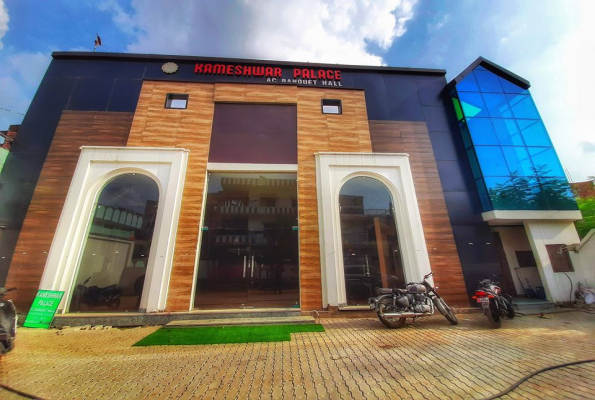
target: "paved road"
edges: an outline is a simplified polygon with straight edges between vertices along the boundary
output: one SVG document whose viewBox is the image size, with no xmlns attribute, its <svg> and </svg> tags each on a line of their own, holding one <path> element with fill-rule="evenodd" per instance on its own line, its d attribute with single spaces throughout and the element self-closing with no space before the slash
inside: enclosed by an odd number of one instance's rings
<svg viewBox="0 0 595 400">
<path fill-rule="evenodd" d="M 47 399 L 102 399 L 281 398 L 478 399 L 497 393 L 528 373 L 549 365 L 595 357 L 595 315 L 581 312 L 550 315 L 548 319 L 533 316 L 504 321 L 502 329 L 492 331 L 483 315 L 459 315 L 460 325 L 453 328 L 443 317 L 434 317 L 411 324 L 400 330 L 389 330 L 374 319 L 322 319 L 326 333 L 294 334 L 291 342 L 256 344 L 134 348 L 130 345 L 158 328 L 118 329 L 64 332 L 20 329 L 17 348 L 0 361 L 0 382 Z M 532 379 L 503 399 L 595 399 L 595 363 L 546 372 Z M 7 392 L 0 391 L 0 398 L 19 398 Z"/>
</svg>

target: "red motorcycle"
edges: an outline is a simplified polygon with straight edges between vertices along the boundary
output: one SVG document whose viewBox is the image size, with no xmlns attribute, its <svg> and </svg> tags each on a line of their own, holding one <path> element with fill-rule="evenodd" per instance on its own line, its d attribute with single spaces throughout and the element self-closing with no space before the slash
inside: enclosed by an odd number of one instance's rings
<svg viewBox="0 0 595 400">
<path fill-rule="evenodd" d="M 471 298 L 476 300 L 481 306 L 491 326 L 496 329 L 501 327 L 502 318 L 506 316 L 511 319 L 515 317 L 515 311 L 512 304 L 512 300 L 511 296 L 501 294 L 501 288 L 494 282 L 489 279 L 480 280 L 479 285 L 475 292 L 475 295 Z"/>
</svg>

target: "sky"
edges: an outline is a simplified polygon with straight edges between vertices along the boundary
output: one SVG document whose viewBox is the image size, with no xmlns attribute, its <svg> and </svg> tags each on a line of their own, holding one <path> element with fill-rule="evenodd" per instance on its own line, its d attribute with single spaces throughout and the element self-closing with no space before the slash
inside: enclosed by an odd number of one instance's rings
<svg viewBox="0 0 595 400">
<path fill-rule="evenodd" d="M 368 65 L 380 65 L 447 69 L 447 80 L 452 79 L 480 55 L 514 72 L 531 82 L 531 92 L 563 164 L 574 181 L 581 181 L 595 174 L 595 75 L 590 69 L 595 63 L 595 0 L 461 0 L 453 1 L 431 0 L 223 0 L 213 1 L 169 0 L 0 0 L 0 131 L 21 122 L 50 61 L 52 51 L 92 51 L 95 34 L 99 33 L 105 46 L 98 51 L 211 56 Z"/>
</svg>

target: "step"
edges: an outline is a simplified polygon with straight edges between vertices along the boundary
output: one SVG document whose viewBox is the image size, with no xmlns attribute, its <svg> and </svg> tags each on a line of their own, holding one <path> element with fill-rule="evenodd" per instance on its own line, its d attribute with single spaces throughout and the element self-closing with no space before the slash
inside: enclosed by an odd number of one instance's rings
<svg viewBox="0 0 595 400">
<path fill-rule="evenodd" d="M 52 323 L 52 327 L 98 325 L 120 327 L 165 325 L 172 321 L 189 320 L 214 320 L 244 318 L 265 318 L 294 317 L 301 316 L 301 310 L 294 308 L 268 308 L 266 309 L 244 309 L 214 310 L 195 310 L 187 312 L 171 312 L 149 313 L 132 312 L 118 313 L 77 313 L 56 315 Z"/>
<path fill-rule="evenodd" d="M 513 306 L 516 310 L 520 311 L 527 310 L 541 310 L 552 309 L 556 308 L 555 304 L 546 300 L 526 299 L 516 300 L 518 299 L 513 299 Z"/>
<path fill-rule="evenodd" d="M 297 316 L 293 317 L 276 317 L 254 318 L 248 318 L 244 317 L 240 318 L 211 319 L 197 320 L 189 320 L 171 321 L 165 325 L 166 328 L 191 327 L 205 327 L 209 326 L 213 327 L 228 326 L 245 326 L 250 325 L 254 326 L 259 325 L 279 325 L 302 324 L 315 324 L 315 319 L 311 316 Z"/>
</svg>

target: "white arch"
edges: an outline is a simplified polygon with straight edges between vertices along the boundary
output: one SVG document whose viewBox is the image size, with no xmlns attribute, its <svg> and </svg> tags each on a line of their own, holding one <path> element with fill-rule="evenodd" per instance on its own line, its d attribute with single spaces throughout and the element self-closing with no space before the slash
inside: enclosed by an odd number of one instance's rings
<svg viewBox="0 0 595 400">
<path fill-rule="evenodd" d="M 159 186 L 154 176 L 146 171 L 130 172 L 125 168 L 112 171 L 112 173 L 104 175 L 97 180 L 96 185 L 92 185 L 92 189 L 88 194 L 92 199 L 92 203 L 93 205 L 97 204 L 101 195 L 108 185 L 109 185 L 123 176 L 132 175 L 142 175 L 149 178 L 158 190 L 158 199 L 160 196 Z M 87 224 L 87 234 L 83 241 L 79 254 L 79 258 L 75 264 L 71 279 L 70 288 L 74 288 L 76 278 L 80 270 L 83 255 L 85 248 L 87 245 L 88 236 L 93 220 L 93 215 L 90 215 Z M 111 221 L 122 223 L 123 219 L 125 221 L 132 213 L 115 209 Z M 70 306 L 70 302 L 72 294 L 72 290 L 63 296 L 67 298 L 65 304 L 67 310 Z M 153 246 L 152 245 L 148 255 L 150 255 L 153 250 Z"/>
<path fill-rule="evenodd" d="M 160 311 L 165 309 L 171 269 L 183 187 L 188 155 L 188 151 L 184 149 L 153 148 L 103 147 L 83 147 L 48 257 L 39 289 L 60 290 L 66 292 L 59 308 L 63 313 L 70 299 L 75 275 L 91 220 L 90 215 L 101 191 L 105 185 L 118 176 L 130 173 L 145 174 L 157 184 L 159 191 L 159 206 L 157 212 L 152 246 L 147 264 L 147 272 L 140 306 L 141 310 Z"/>
<path fill-rule="evenodd" d="M 338 257 L 344 273 L 344 256 L 342 238 L 343 233 L 340 221 L 340 197 L 341 191 L 345 185 L 347 183 L 355 178 L 362 177 L 373 179 L 383 186 L 390 198 L 393 208 L 393 216 L 395 224 L 397 239 L 398 237 L 399 250 L 402 252 L 401 238 L 402 234 L 399 230 L 399 220 L 407 217 L 403 215 L 399 215 L 399 210 L 402 210 L 402 205 L 398 202 L 403 202 L 399 197 L 398 189 L 391 182 L 381 175 L 373 172 L 365 171 L 358 171 L 348 175 L 338 183 L 337 188 L 337 192 L 335 197 L 336 201 L 335 207 L 338 212 L 339 232 L 339 238 L 340 244 Z M 404 268 L 405 279 L 407 280 L 407 272 Z M 342 279 L 345 279 L 344 274 Z"/>
<path fill-rule="evenodd" d="M 318 209 L 320 233 L 320 243 L 322 270 L 323 306 L 346 306 L 346 299 L 339 208 L 339 193 L 345 182 L 357 176 L 363 176 L 377 179 L 387 188 L 394 202 L 396 224 L 402 256 L 404 273 L 407 279 L 412 281 L 419 280 L 431 270 L 426 246 L 410 168 L 407 154 L 345 153 L 316 153 L 317 171 Z"/>
</svg>

